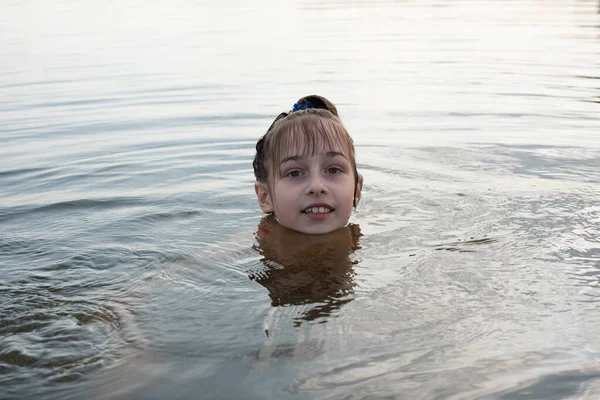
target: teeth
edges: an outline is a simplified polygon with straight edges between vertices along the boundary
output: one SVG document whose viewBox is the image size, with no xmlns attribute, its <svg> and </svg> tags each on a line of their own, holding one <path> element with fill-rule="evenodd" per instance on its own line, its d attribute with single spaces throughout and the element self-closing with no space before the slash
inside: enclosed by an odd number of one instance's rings
<svg viewBox="0 0 600 400">
<path fill-rule="evenodd" d="M 313 208 L 308 208 L 304 211 L 307 213 L 321 213 L 319 214 L 327 213 L 331 211 L 329 208 L 323 207 L 311 207 Z"/>
</svg>

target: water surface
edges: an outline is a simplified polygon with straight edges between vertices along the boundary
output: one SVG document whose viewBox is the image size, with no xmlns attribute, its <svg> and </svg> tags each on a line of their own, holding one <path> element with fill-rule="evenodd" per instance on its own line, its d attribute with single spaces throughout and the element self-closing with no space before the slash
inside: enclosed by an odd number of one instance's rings
<svg viewBox="0 0 600 400">
<path fill-rule="evenodd" d="M 0 14 L 0 242 L 0 385 L 4 398 L 82 399 L 291 398 L 355 399 L 594 398 L 600 393 L 600 312 L 600 16 L 597 1 L 367 1 L 141 2 L 130 0 L 113 4 L 8 2 Z M 309 243 L 289 234 L 264 235 L 272 222 L 263 220 L 254 195 L 251 162 L 255 143 L 277 114 L 290 108 L 301 95 L 319 93 L 333 100 L 356 143 L 358 167 L 365 180 L 363 199 L 347 229 Z"/>
</svg>

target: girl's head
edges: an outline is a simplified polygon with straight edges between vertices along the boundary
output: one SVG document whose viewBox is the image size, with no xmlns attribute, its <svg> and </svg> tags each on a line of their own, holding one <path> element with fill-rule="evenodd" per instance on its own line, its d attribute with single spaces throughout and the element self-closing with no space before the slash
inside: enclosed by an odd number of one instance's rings
<svg viewBox="0 0 600 400">
<path fill-rule="evenodd" d="M 362 178 L 356 170 L 355 153 L 353 141 L 338 117 L 336 107 L 325 98 L 318 96 L 308 96 L 300 99 L 294 106 L 294 110 L 279 115 L 256 145 L 256 154 L 253 164 L 256 179 L 255 190 L 262 210 L 269 213 L 274 213 L 280 223 L 289 228 L 306 233 L 328 233 L 346 225 L 353 207 L 359 203 L 362 184 Z"/>
</svg>

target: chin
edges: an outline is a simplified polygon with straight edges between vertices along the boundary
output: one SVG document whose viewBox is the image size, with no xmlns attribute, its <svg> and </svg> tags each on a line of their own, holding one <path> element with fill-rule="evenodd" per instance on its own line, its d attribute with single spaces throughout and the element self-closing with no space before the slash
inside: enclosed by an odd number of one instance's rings
<svg viewBox="0 0 600 400">
<path fill-rule="evenodd" d="M 296 230 L 302 233 L 314 235 L 322 235 L 330 233 L 339 229 L 341 228 L 339 227 L 333 226 L 316 226 L 314 227 L 305 227 L 297 229 L 293 229 Z"/>
<path fill-rule="evenodd" d="M 294 221 L 290 221 L 293 223 L 285 223 L 289 221 L 283 221 L 278 219 L 279 224 L 283 226 L 288 229 L 305 234 L 316 235 L 322 235 L 330 233 L 344 227 L 345 225 L 341 225 L 335 221 L 322 221 L 322 223 L 311 223 L 307 224 L 301 223 L 294 223 Z"/>
</svg>

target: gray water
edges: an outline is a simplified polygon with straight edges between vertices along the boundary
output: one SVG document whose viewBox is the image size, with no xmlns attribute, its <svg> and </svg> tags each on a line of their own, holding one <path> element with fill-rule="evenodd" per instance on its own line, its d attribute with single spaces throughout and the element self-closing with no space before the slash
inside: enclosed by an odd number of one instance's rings
<svg viewBox="0 0 600 400">
<path fill-rule="evenodd" d="M 0 15 L 0 397 L 4 399 L 187 399 L 382 399 L 531 399 L 596 398 L 600 392 L 600 13 L 596 0 L 500 1 L 232 1 L 58 2 L 4 1 Z M 362 200 L 347 230 L 311 241 L 290 235 L 281 238 L 284 247 L 261 239 L 261 215 L 253 191 L 253 146 L 279 112 L 288 110 L 298 98 L 314 92 L 333 100 L 356 144 L 358 168 L 365 181 Z"/>
</svg>

